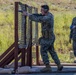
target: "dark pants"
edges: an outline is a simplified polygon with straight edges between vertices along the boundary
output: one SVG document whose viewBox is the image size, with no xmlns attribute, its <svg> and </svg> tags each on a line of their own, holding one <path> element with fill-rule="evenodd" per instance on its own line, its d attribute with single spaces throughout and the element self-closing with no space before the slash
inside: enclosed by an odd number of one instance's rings
<svg viewBox="0 0 76 75">
<path fill-rule="evenodd" d="M 74 55 L 76 58 L 76 40 L 73 40 L 73 45 Z"/>
<path fill-rule="evenodd" d="M 41 46 L 40 53 L 41 51 L 41 56 L 45 65 L 49 64 L 49 60 L 48 53 L 49 52 L 52 58 L 58 66 L 59 64 L 60 66 L 60 61 L 57 55 L 57 54 L 54 49 L 54 43 L 53 45 L 54 41 L 50 40 L 44 40 L 42 41 L 41 42 Z M 50 42 L 49 43 L 49 41 L 50 41 Z"/>
</svg>

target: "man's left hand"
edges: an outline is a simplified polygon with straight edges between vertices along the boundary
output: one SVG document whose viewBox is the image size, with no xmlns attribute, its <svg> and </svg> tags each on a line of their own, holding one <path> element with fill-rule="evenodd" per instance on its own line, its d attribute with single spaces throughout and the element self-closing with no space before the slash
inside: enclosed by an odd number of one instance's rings
<svg viewBox="0 0 76 75">
<path fill-rule="evenodd" d="M 27 16 L 28 13 L 25 11 L 23 11 L 23 15 L 26 16 Z"/>
</svg>

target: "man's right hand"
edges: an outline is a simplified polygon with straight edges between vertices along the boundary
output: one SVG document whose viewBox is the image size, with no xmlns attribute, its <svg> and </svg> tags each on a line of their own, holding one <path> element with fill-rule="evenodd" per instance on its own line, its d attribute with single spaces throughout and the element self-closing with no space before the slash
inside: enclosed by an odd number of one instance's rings
<svg viewBox="0 0 76 75">
<path fill-rule="evenodd" d="M 25 11 L 23 11 L 23 15 L 26 16 L 30 16 L 31 14 Z"/>
</svg>

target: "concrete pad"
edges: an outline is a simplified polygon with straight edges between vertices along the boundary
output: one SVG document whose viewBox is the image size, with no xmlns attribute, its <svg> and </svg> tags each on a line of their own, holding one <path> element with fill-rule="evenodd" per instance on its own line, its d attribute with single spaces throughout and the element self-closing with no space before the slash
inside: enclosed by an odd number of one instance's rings
<svg viewBox="0 0 76 75">
<path fill-rule="evenodd" d="M 31 75 L 36 74 L 34 75 L 40 74 L 41 75 L 46 74 L 46 75 L 50 73 L 40 73 L 40 70 L 46 66 L 32 66 L 32 68 L 28 67 L 24 66 L 26 67 L 20 68 L 20 71 L 19 69 L 18 73 L 26 75 L 26 73 Z M 76 73 L 76 66 L 64 66 L 63 70 L 59 72 L 57 72 L 57 66 L 53 66 L 51 67 L 53 72 L 49 74 L 63 74 L 64 75 L 64 73 L 68 73 L 66 74 L 70 73 L 68 74 Z"/>
<path fill-rule="evenodd" d="M 23 66 L 25 67 L 19 67 L 17 71 L 17 74 L 10 74 L 9 70 L 8 73 L 8 75 L 76 75 L 76 66 L 64 66 L 63 70 L 59 73 L 58 71 L 57 73 L 57 66 L 53 66 L 51 67 L 53 72 L 51 73 L 40 73 L 40 70 L 46 66 L 32 66 L 32 68 L 28 66 Z M 0 75 L 2 75 L 1 73 Z M 1 69 L 2 71 L 2 68 Z M 4 75 L 4 74 L 3 73 L 3 75 Z"/>
<path fill-rule="evenodd" d="M 16 72 L 18 74 L 26 73 L 31 72 L 32 72 L 32 69 L 28 66 L 24 66 L 22 67 L 18 67 L 18 68 Z"/>
<path fill-rule="evenodd" d="M 13 70 L 12 68 L 8 69 L 2 68 L 0 70 L 0 74 L 10 74 L 14 71 Z"/>
</svg>

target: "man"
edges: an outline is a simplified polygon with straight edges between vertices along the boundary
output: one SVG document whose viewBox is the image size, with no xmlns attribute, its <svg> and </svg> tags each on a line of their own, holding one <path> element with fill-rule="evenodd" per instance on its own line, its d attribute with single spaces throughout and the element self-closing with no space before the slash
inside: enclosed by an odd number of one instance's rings
<svg viewBox="0 0 76 75">
<path fill-rule="evenodd" d="M 41 52 L 42 59 L 46 67 L 41 70 L 41 72 L 51 72 L 52 71 L 49 63 L 49 60 L 47 52 L 49 52 L 52 57 L 53 61 L 54 60 L 58 67 L 58 71 L 61 71 L 63 67 L 60 63 L 60 61 L 55 51 L 54 50 L 54 43 L 55 39 L 54 30 L 54 18 L 52 14 L 50 12 L 49 14 L 49 9 L 48 5 L 42 5 L 41 8 L 41 14 L 32 14 L 25 12 L 23 12 L 23 15 L 27 16 L 31 19 L 30 20 L 38 22 L 41 22 L 42 27 L 41 25 L 42 32 L 42 36 L 39 40 L 39 44 L 41 45 L 40 53 Z"/>
<path fill-rule="evenodd" d="M 72 25 L 70 27 L 71 31 L 70 32 L 70 37 L 69 41 L 71 44 L 71 38 L 73 41 L 73 47 L 75 59 L 74 58 L 74 63 L 76 63 L 76 17 L 74 17 L 72 21 Z"/>
</svg>

